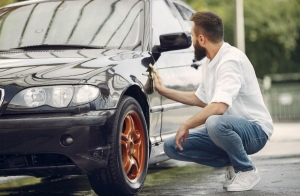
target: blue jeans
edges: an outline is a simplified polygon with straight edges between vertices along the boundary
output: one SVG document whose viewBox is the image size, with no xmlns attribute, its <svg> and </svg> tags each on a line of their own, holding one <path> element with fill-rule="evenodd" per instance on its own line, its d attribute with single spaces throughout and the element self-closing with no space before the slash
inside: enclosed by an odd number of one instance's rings
<svg viewBox="0 0 300 196">
<path fill-rule="evenodd" d="M 194 162 L 205 165 L 215 167 L 223 167 L 232 165 L 234 168 L 236 173 L 240 171 L 246 171 L 253 170 L 253 164 L 247 155 L 256 153 L 264 147 L 268 139 L 268 137 L 259 125 L 241 118 L 227 115 L 213 115 L 207 119 L 204 127 L 192 132 L 188 136 L 186 142 L 182 142 L 183 151 L 180 151 L 175 144 L 175 137 L 167 139 L 164 144 L 164 151 L 169 158 L 184 161 Z"/>
</svg>

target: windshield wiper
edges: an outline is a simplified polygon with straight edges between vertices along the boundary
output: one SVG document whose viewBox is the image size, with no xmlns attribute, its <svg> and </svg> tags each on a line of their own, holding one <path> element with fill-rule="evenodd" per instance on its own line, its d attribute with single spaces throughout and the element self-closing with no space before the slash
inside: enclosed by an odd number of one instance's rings
<svg viewBox="0 0 300 196">
<path fill-rule="evenodd" d="M 105 49 L 105 47 L 102 47 L 90 45 L 77 45 L 59 44 L 52 44 L 54 45 L 48 44 L 42 44 L 40 45 L 32 45 L 19 47 L 15 48 L 10 48 L 13 49 L 18 49 L 29 50 L 27 49 L 34 50 L 39 50 L 44 49 L 48 50 L 50 49 L 54 50 L 61 49 Z"/>
</svg>

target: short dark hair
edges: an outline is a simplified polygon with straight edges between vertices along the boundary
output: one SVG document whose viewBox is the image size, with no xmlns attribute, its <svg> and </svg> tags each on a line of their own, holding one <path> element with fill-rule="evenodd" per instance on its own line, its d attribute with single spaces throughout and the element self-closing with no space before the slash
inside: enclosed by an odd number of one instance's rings
<svg viewBox="0 0 300 196">
<path fill-rule="evenodd" d="M 223 41 L 224 33 L 224 29 L 222 19 L 216 14 L 212 12 L 204 11 L 203 12 L 199 12 L 195 13 L 191 16 L 190 20 L 194 22 L 194 31 L 197 37 L 201 32 L 210 42 L 217 43 Z"/>
</svg>

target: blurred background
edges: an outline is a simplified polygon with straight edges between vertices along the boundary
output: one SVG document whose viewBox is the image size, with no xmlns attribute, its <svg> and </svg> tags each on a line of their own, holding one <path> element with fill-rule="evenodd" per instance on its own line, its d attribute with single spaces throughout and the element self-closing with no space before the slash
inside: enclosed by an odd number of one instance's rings
<svg viewBox="0 0 300 196">
<path fill-rule="evenodd" d="M 244 18 L 244 36 L 245 52 L 254 66 L 256 73 L 261 85 L 266 104 L 275 122 L 300 122 L 300 35 L 300 0 L 262 0 L 258 1 L 248 0 L 242 0 L 243 15 L 237 15 Z M 235 46 L 237 45 L 236 36 L 236 20 L 237 16 L 236 11 L 236 0 L 182 0 L 191 6 L 194 10 L 199 11 L 209 10 L 214 12 L 221 16 L 224 22 L 225 32 L 225 41 Z M 23 0 L 0 0 L 0 6 L 2 6 Z"/>
<path fill-rule="evenodd" d="M 300 0 L 262 0 L 258 1 L 250 0 L 241 0 L 243 4 L 245 52 L 252 63 L 261 84 L 264 97 L 267 106 L 275 122 L 300 122 L 300 35 Z M 224 22 L 225 34 L 224 40 L 232 45 L 237 46 L 236 23 L 236 18 L 242 16 L 235 13 L 238 0 L 182 0 L 198 11 L 212 11 L 220 15 Z"/>
</svg>

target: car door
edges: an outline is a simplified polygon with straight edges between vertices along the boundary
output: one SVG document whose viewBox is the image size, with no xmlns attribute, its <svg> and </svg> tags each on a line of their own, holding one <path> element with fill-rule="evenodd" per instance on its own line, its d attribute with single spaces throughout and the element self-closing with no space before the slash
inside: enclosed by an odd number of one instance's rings
<svg viewBox="0 0 300 196">
<path fill-rule="evenodd" d="M 182 91 L 196 91 L 197 88 L 200 82 L 200 69 L 196 69 L 191 66 L 194 57 L 193 46 L 187 49 L 170 51 L 161 53 L 159 58 L 154 65 L 163 79 L 165 87 Z M 159 35 L 163 34 L 187 31 L 191 31 L 180 22 L 180 15 L 171 1 L 163 0 L 155 0 L 153 3 L 153 9 L 152 26 L 153 30 L 152 45 L 159 45 Z M 162 141 L 176 133 L 180 125 L 200 110 L 200 108 L 186 105 L 166 98 L 162 95 L 162 104 L 160 108 L 156 108 L 155 112 L 161 112 L 162 123 L 161 132 Z"/>
</svg>

